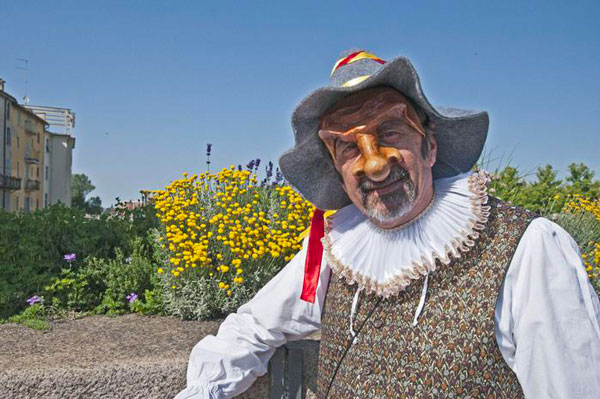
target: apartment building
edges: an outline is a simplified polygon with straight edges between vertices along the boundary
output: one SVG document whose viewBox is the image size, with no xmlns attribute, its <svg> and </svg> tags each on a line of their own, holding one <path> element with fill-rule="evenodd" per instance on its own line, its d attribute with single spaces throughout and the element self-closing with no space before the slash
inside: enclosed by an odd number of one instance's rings
<svg viewBox="0 0 600 399">
<path fill-rule="evenodd" d="M 42 106 L 26 105 L 26 108 L 44 120 L 48 125 L 45 134 L 43 173 L 43 189 L 44 207 L 59 202 L 70 206 L 72 198 L 71 185 L 72 163 L 72 151 L 75 146 L 75 139 L 72 135 L 75 124 L 75 114 L 69 109 L 65 108 Z"/>
<path fill-rule="evenodd" d="M 59 202 L 71 206 L 71 188 L 72 152 L 75 145 L 75 138 L 71 135 L 75 124 L 75 115 L 70 109 L 42 106 L 23 105 L 4 90 L 4 81 L 0 78 L 0 137 L 2 141 L 0 148 L 0 208 L 10 211 L 32 211 Z"/>
<path fill-rule="evenodd" d="M 19 104 L 16 99 L 4 91 L 4 81 L 0 79 L 0 133 L 2 137 L 2 143 L 0 151 L 0 206 L 4 209 L 11 211 L 16 211 L 20 210 L 31 211 L 42 208 L 44 204 L 43 199 L 42 167 L 44 163 L 44 154 L 43 150 L 46 127 L 46 122 L 30 110 Z"/>
</svg>

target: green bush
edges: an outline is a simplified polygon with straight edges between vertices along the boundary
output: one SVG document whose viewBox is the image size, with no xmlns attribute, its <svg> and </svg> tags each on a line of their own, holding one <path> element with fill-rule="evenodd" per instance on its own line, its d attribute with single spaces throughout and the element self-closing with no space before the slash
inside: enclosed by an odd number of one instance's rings
<svg viewBox="0 0 600 399">
<path fill-rule="evenodd" d="M 141 293 L 136 301 L 135 309 L 145 313 L 155 312 L 159 313 L 162 307 L 160 289 L 157 285 L 160 281 L 156 274 L 152 259 L 148 259 L 149 251 L 142 238 L 138 237 L 131 242 L 132 252 L 131 257 L 126 257 L 120 249 L 116 248 L 116 257 L 112 259 L 102 259 L 94 257 L 88 257 L 83 262 L 83 266 L 76 271 L 64 267 L 60 276 L 51 284 L 45 287 L 46 300 L 51 300 L 63 309 L 78 311 L 90 311 L 97 314 L 122 314 L 131 309 L 127 296 L 133 293 Z"/>
<path fill-rule="evenodd" d="M 43 304 L 36 303 L 24 310 L 21 314 L 13 316 L 8 319 L 9 322 L 18 323 L 37 330 L 45 330 L 49 329 L 48 318 L 48 314 L 46 309 Z"/>
<path fill-rule="evenodd" d="M 594 173 L 586 165 L 573 163 L 568 166 L 569 172 L 564 181 L 557 178 L 557 171 L 549 165 L 538 168 L 535 174 L 535 179 L 529 181 L 516 167 L 508 166 L 493 173 L 489 191 L 493 195 L 505 201 L 509 201 L 516 205 L 524 207 L 541 215 L 546 216 L 561 212 L 563 207 L 570 196 L 577 194 L 589 198 L 600 198 L 600 180 L 594 180 Z"/>
<path fill-rule="evenodd" d="M 253 170 L 253 160 L 245 171 L 231 167 L 214 174 L 184 175 L 183 179 L 173 181 L 163 190 L 155 192 L 155 205 L 162 225 L 161 248 L 159 262 L 166 291 L 162 294 L 167 312 L 185 319 L 208 319 L 222 316 L 233 311 L 246 302 L 276 274 L 300 249 L 299 237 L 309 224 L 314 207 L 289 186 L 282 185 L 277 170 L 272 181 L 272 162 L 267 165 L 267 176 L 261 183 Z"/>
<path fill-rule="evenodd" d="M 239 306 L 247 302 L 253 295 L 256 291 L 251 291 L 245 287 L 241 287 L 233 292 L 229 297 L 225 291 L 215 289 L 213 280 L 200 275 L 193 276 L 189 275 L 187 279 L 181 279 L 176 289 L 167 286 L 169 282 L 165 281 L 165 289 L 163 293 L 163 297 L 165 312 L 170 315 L 176 316 L 184 320 L 207 320 L 219 318 L 236 311 Z"/>
<path fill-rule="evenodd" d="M 148 235 L 148 230 L 157 224 L 152 205 L 134 211 L 122 210 L 114 214 L 105 213 L 97 218 L 86 216 L 82 210 L 67 207 L 62 204 L 56 204 L 49 207 L 29 213 L 21 212 L 13 214 L 0 209 L 0 318 L 5 318 L 17 313 L 27 306 L 26 299 L 35 293 L 41 293 L 46 286 L 62 273 L 67 282 L 62 283 L 73 286 L 69 298 L 63 298 L 65 306 L 70 300 L 75 308 L 77 302 L 93 302 L 92 298 L 77 297 L 94 291 L 98 288 L 84 289 L 84 281 L 70 281 L 84 264 L 83 259 L 92 258 L 108 261 L 116 258 L 119 251 L 124 259 L 132 254 L 134 238 L 138 237 L 144 245 L 144 257 L 152 257 L 152 244 Z M 64 254 L 75 253 L 78 258 L 69 265 L 64 259 Z M 89 277 L 85 282 L 100 284 L 99 278 Z M 71 269 L 71 274 L 62 270 L 66 268 Z M 90 265 L 88 272 L 95 273 Z"/>
</svg>

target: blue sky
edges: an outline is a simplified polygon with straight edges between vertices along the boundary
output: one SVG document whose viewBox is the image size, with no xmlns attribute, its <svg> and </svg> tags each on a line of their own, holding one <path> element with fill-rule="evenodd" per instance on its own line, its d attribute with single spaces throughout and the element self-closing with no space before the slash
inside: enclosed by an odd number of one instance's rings
<svg viewBox="0 0 600 399">
<path fill-rule="evenodd" d="M 20 99 L 27 92 L 32 104 L 68 107 L 77 113 L 73 173 L 86 173 L 97 187 L 93 194 L 101 196 L 104 206 L 114 203 L 114 198 L 138 199 L 140 189 L 160 189 L 184 172 L 205 171 L 205 143 L 213 143 L 212 169 L 246 163 L 253 158 L 276 161 L 280 153 L 293 144 L 289 117 L 296 104 L 312 90 L 327 83 L 329 71 L 341 51 L 350 48 L 364 48 L 387 60 L 401 54 L 410 57 L 419 73 L 426 94 L 433 104 L 488 110 L 491 122 L 486 150 L 489 159 L 506 165 L 507 160 L 527 173 L 548 162 L 563 172 L 570 162 L 584 162 L 600 174 L 598 113 L 600 109 L 600 31 L 598 2 L 517 1 L 489 2 L 459 1 L 393 1 L 367 2 L 333 1 L 326 2 L 192 1 L 1 2 L 0 76 L 7 81 L 7 91 Z M 26 87 L 22 64 L 17 58 L 29 59 L 29 83 Z"/>
</svg>

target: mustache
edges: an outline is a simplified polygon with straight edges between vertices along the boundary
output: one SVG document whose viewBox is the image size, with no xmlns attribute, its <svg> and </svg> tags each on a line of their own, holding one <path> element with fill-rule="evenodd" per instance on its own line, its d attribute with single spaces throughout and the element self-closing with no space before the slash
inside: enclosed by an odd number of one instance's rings
<svg viewBox="0 0 600 399">
<path fill-rule="evenodd" d="M 404 169 L 398 165 L 394 165 L 390 171 L 389 175 L 383 181 L 377 182 L 370 180 L 367 176 L 362 176 L 360 180 L 358 185 L 360 190 L 364 193 L 368 191 L 386 186 L 391 183 L 398 181 L 409 181 L 409 173 Z"/>
</svg>

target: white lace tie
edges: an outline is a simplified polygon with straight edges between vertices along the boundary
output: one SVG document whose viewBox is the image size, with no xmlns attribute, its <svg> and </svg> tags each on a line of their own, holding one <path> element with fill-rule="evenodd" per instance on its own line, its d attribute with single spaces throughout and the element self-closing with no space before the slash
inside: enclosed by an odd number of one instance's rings
<svg viewBox="0 0 600 399">
<path fill-rule="evenodd" d="M 418 323 L 418 318 L 420 315 L 424 307 L 428 284 L 428 279 L 429 273 L 427 273 L 425 277 L 425 279 L 420 299 L 418 306 L 415 313 L 413 322 L 412 327 L 416 326 Z"/>
<path fill-rule="evenodd" d="M 350 333 L 353 338 L 353 343 L 355 343 L 357 338 L 356 332 L 353 329 L 353 323 L 354 317 L 358 303 L 359 296 L 362 289 L 361 287 L 358 287 L 355 294 L 353 298 L 351 310 L 350 321 L 349 329 Z"/>
</svg>

